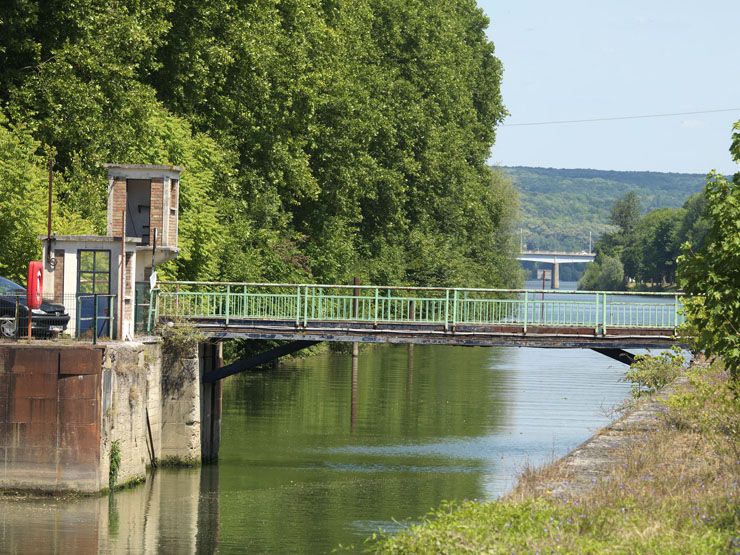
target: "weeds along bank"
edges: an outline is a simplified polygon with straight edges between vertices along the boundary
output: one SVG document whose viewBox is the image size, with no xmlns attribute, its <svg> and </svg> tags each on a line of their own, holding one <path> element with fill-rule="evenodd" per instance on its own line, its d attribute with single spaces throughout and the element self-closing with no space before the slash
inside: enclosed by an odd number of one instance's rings
<svg viewBox="0 0 740 555">
<path fill-rule="evenodd" d="M 396 536 L 374 538 L 373 549 L 381 553 L 652 553 L 735 553 L 740 550 L 738 488 L 740 469 L 738 464 L 740 405 L 728 375 L 720 364 L 694 366 L 667 390 L 656 394 L 653 387 L 672 377 L 678 366 L 669 354 L 661 360 L 649 359 L 632 371 L 632 377 L 653 383 L 640 388 L 639 398 L 628 414 L 570 455 L 547 468 L 525 472 L 515 490 L 504 500 L 483 503 L 470 501 L 442 506 L 419 524 Z M 588 450 L 591 443 L 597 444 L 590 451 L 595 464 L 589 465 L 584 456 L 573 458 L 579 450 Z"/>
</svg>

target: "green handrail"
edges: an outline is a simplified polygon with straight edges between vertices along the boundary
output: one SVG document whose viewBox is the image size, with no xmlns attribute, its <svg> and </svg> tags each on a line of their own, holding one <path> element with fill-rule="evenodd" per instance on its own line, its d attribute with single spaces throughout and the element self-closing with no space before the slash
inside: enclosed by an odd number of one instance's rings
<svg viewBox="0 0 740 555">
<path fill-rule="evenodd" d="M 681 312 L 681 293 L 643 293 L 467 288 L 383 287 L 384 295 L 377 286 L 193 282 L 165 282 L 151 292 L 147 330 L 151 332 L 159 318 L 177 317 L 219 321 L 228 326 L 242 319 L 284 321 L 306 328 L 312 321 L 343 322 L 408 323 L 441 325 L 445 330 L 455 330 L 468 325 L 492 325 L 519 326 L 525 333 L 534 326 L 589 327 L 596 333 L 606 334 L 609 328 L 640 328 L 675 329 L 684 321 Z"/>
</svg>

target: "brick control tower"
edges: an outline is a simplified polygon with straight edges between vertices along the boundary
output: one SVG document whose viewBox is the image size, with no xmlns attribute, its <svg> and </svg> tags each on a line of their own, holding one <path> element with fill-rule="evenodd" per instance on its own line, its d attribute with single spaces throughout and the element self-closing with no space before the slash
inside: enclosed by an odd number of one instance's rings
<svg viewBox="0 0 740 555">
<path fill-rule="evenodd" d="M 71 317 L 68 332 L 76 337 L 91 332 L 95 321 L 98 326 L 98 334 L 121 339 L 131 338 L 138 331 L 143 331 L 148 314 L 149 290 L 150 278 L 153 268 L 177 256 L 178 248 L 179 188 L 181 167 L 164 165 L 105 164 L 108 174 L 107 231 L 105 236 L 83 235 L 53 236 L 50 242 L 43 238 L 45 267 L 44 274 L 44 296 L 63 303 Z"/>
</svg>

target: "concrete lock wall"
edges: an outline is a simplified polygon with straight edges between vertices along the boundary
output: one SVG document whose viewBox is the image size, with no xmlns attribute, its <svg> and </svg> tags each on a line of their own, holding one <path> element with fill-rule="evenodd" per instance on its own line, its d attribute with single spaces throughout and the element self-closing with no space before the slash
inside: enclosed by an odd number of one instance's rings
<svg viewBox="0 0 740 555">
<path fill-rule="evenodd" d="M 100 345 L 0 344 L 0 489 L 96 492 L 108 487 L 111 453 L 115 444 L 121 457 L 116 486 L 143 478 L 154 460 L 168 459 L 176 463 L 196 464 L 216 459 L 220 434 L 221 389 L 220 385 L 202 387 L 201 376 L 218 362 L 219 349 L 209 344 L 192 349 L 188 356 L 168 357 L 160 343 L 127 342 Z"/>
</svg>

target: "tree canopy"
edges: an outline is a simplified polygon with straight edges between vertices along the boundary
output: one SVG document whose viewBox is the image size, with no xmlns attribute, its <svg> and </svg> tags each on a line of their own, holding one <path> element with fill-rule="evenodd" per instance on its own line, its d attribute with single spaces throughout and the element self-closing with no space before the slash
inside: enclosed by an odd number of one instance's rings
<svg viewBox="0 0 740 555">
<path fill-rule="evenodd" d="M 706 229 L 704 243 L 699 249 L 687 241 L 682 247 L 682 254 L 678 260 L 680 284 L 690 297 L 685 306 L 687 318 L 698 347 L 708 354 L 721 356 L 736 381 L 740 375 L 740 170 L 731 181 L 713 171 L 708 177 L 705 192 Z M 740 120 L 734 126 L 731 152 L 734 160 L 740 164 Z"/>
<path fill-rule="evenodd" d="M 71 3 L 19 0 L 0 5 L 0 139 L 18 145 L 2 154 L 34 185 L 12 202 L 19 210 L 0 212 L 0 230 L 36 229 L 46 221 L 32 198 L 43 179 L 46 149 L 56 150 L 55 231 L 71 226 L 101 233 L 105 227 L 106 186 L 103 162 L 177 164 L 185 167 L 181 182 L 181 256 L 164 271 L 188 279 L 349 281 L 354 274 L 372 283 L 514 286 L 520 280 L 512 235 L 517 207 L 515 191 L 505 176 L 488 168 L 485 163 L 505 112 L 500 93 L 502 67 L 486 34 L 488 20 L 473 0 L 428 3 L 421 0 L 258 0 L 247 3 L 226 0 L 82 1 Z M 28 233 L 17 235 L 18 248 L 0 252 L 0 269 L 17 276 L 37 249 Z"/>
</svg>

